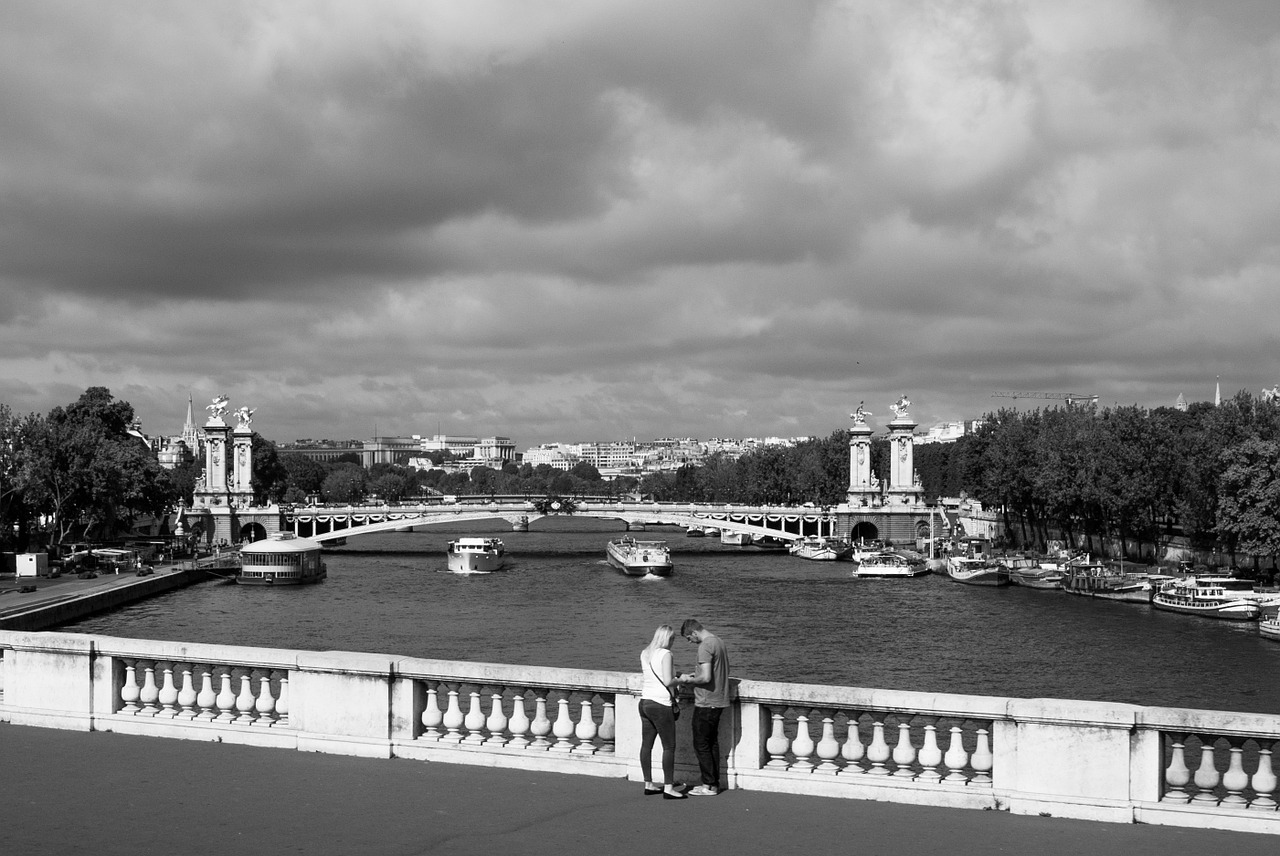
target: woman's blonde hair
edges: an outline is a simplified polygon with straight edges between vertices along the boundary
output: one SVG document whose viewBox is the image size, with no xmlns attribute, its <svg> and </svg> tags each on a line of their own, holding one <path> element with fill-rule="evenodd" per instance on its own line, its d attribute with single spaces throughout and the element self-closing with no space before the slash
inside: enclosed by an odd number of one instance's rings
<svg viewBox="0 0 1280 856">
<path fill-rule="evenodd" d="M 668 624 L 663 624 L 657 628 L 650 643 L 645 649 L 645 654 L 646 658 L 650 656 L 656 650 L 660 648 L 670 648 L 674 637 L 674 630 L 672 626 Z"/>
</svg>

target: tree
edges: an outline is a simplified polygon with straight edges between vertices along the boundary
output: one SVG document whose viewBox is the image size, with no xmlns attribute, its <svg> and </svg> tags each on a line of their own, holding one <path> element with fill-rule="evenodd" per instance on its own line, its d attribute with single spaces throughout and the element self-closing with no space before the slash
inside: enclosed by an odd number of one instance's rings
<svg viewBox="0 0 1280 856">
<path fill-rule="evenodd" d="M 336 503 L 353 503 L 365 497 L 365 471 L 357 464 L 343 463 L 336 466 L 325 478 L 321 487 L 321 494 L 324 501 Z"/>
<path fill-rule="evenodd" d="M 1255 438 L 1247 438 L 1224 452 L 1221 462 L 1225 468 L 1222 474 L 1218 502 L 1219 530 L 1231 538 L 1235 548 L 1249 554 L 1275 557 L 1280 551 L 1280 442 Z"/>
</svg>

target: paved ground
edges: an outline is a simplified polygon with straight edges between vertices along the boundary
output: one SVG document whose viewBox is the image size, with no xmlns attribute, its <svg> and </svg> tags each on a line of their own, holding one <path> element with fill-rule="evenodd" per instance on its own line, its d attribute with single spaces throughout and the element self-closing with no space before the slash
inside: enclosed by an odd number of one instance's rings
<svg viewBox="0 0 1280 856">
<path fill-rule="evenodd" d="M 1249 856 L 1276 853 L 1280 837 L 1017 816 L 1004 813 L 732 791 L 718 797 L 672 801 L 642 797 L 640 784 L 609 779 L 399 760 L 375 760 L 179 740 L 64 731 L 0 724 L 0 853 L 6 856 L 223 855 L 400 856 L 431 853 L 494 856 L 602 854 L 668 856 L 674 851 L 695 854 L 858 854 L 1075 856 L 1118 853 L 1127 856 Z"/>
</svg>

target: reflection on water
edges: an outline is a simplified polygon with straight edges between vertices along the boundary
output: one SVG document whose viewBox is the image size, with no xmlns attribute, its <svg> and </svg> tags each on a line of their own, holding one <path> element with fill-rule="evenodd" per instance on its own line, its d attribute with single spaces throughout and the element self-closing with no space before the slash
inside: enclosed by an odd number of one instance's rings
<svg viewBox="0 0 1280 856">
<path fill-rule="evenodd" d="M 109 635 L 274 647 L 380 652 L 396 655 L 612 670 L 638 670 L 637 656 L 657 625 L 695 616 L 727 642 L 736 677 L 783 681 L 991 695 L 1071 698 L 1270 713 L 1280 710 L 1280 644 L 1260 638 L 1252 625 L 1154 611 L 1145 605 L 1098 602 L 1050 591 L 962 586 L 940 575 L 898 580 L 853 579 L 849 564 L 808 562 L 776 551 L 722 546 L 713 538 L 688 538 L 679 529 L 651 527 L 645 537 L 669 540 L 676 571 L 670 578 L 628 578 L 606 565 L 604 543 L 620 526 L 590 519 L 539 520 L 531 533 L 506 532 L 501 524 L 365 536 L 325 555 L 330 576 L 320 585 L 274 589 L 208 582 L 61 628 Z M 459 576 L 445 572 L 445 543 L 453 537 L 484 531 L 504 538 L 510 558 L 506 571 Z M 677 638 L 676 668 L 692 669 L 695 649 Z"/>
</svg>

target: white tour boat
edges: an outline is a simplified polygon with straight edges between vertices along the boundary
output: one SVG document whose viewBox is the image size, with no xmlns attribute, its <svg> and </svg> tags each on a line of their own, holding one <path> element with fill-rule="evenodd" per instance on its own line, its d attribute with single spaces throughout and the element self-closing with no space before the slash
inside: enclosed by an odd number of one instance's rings
<svg viewBox="0 0 1280 856">
<path fill-rule="evenodd" d="M 499 538 L 463 537 L 449 542 L 447 549 L 448 571 L 456 573 L 484 573 L 499 570 L 504 566 L 506 560 L 504 543 Z"/>
<path fill-rule="evenodd" d="M 1222 577 L 1186 577 L 1166 581 L 1152 594 L 1151 603 L 1156 609 L 1230 620 L 1247 621 L 1257 620 L 1261 617 L 1262 609 L 1257 600 L 1249 597 L 1241 597 L 1239 592 L 1224 587 Z"/>
<path fill-rule="evenodd" d="M 900 554 L 889 551 L 863 555 L 852 572 L 854 577 L 913 577 L 928 574 L 929 570 L 924 562 L 912 562 Z"/>
<path fill-rule="evenodd" d="M 852 545 L 840 539 L 815 535 L 811 535 L 794 540 L 788 548 L 789 554 L 802 558 L 817 561 L 835 561 L 847 559 L 852 555 L 853 549 Z"/>
<path fill-rule="evenodd" d="M 606 551 L 609 564 L 629 576 L 671 576 L 673 569 L 673 565 L 668 547 L 665 541 L 638 541 L 630 535 L 608 542 Z"/>
<path fill-rule="evenodd" d="M 240 569 L 233 578 L 236 583 L 242 585 L 296 585 L 319 582 L 327 576 L 326 565 L 321 560 L 321 544 L 312 540 L 298 537 L 293 532 L 278 532 L 265 539 L 248 544 L 240 549 Z"/>
</svg>

